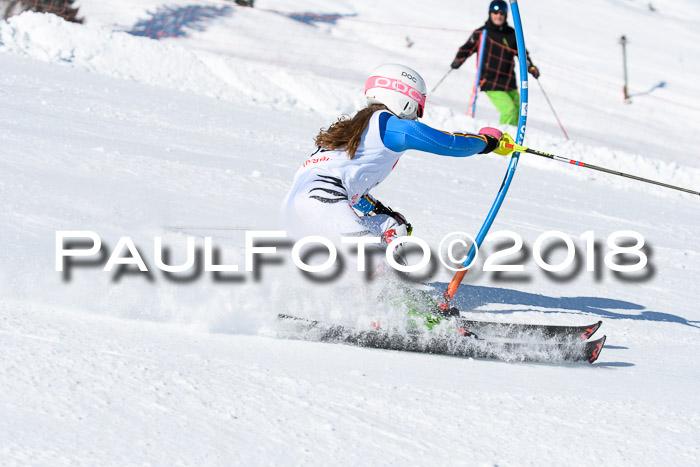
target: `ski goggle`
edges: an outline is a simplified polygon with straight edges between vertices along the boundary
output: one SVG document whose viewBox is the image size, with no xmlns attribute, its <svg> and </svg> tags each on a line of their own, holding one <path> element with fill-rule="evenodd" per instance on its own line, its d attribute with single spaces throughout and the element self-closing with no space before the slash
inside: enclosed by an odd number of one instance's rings
<svg viewBox="0 0 700 467">
<path fill-rule="evenodd" d="M 492 13 L 500 13 L 506 15 L 507 15 L 507 6 L 497 3 L 496 3 L 491 6 L 489 11 Z"/>
</svg>

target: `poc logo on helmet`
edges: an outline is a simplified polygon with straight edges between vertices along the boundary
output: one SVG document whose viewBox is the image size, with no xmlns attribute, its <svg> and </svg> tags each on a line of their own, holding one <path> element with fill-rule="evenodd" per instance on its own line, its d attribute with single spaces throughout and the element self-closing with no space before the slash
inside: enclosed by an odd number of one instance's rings
<svg viewBox="0 0 700 467">
<path fill-rule="evenodd" d="M 417 82 L 416 78 L 404 71 L 403 71 L 401 75 L 403 77 L 405 77 L 413 81 L 413 82 Z"/>
</svg>

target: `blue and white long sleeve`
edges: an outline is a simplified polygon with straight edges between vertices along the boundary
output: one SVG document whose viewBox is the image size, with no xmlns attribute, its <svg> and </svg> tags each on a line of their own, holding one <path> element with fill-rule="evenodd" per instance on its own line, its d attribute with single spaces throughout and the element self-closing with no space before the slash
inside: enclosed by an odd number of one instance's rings
<svg viewBox="0 0 700 467">
<path fill-rule="evenodd" d="M 446 133 L 416 121 L 401 119 L 385 111 L 379 117 L 379 125 L 380 135 L 385 146 L 392 151 L 401 152 L 411 149 L 445 156 L 460 157 L 466 157 L 479 153 L 485 149 L 487 145 L 486 137 L 465 133 Z"/>
</svg>

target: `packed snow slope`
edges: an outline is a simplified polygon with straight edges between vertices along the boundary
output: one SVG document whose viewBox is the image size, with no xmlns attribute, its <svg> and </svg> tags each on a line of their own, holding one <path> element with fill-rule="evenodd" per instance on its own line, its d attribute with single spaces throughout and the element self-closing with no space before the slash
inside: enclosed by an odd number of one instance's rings
<svg viewBox="0 0 700 467">
<path fill-rule="evenodd" d="M 298 167 L 314 149 L 312 137 L 339 115 L 362 107 L 362 78 L 381 62 L 400 61 L 422 71 L 430 90 L 444 74 L 457 48 L 485 18 L 486 3 L 445 1 L 437 8 L 420 1 L 357 3 L 313 0 L 298 11 L 298 2 L 257 0 L 255 9 L 240 8 L 229 2 L 196 2 L 216 13 L 206 22 L 175 23 L 178 36 L 155 39 L 142 34 L 155 16 L 193 6 L 185 2 L 80 0 L 85 25 L 69 24 L 52 15 L 26 13 L 0 23 L 0 240 L 3 250 L 0 274 L 0 458 L 4 465 L 251 464 L 378 464 L 549 465 L 601 463 L 612 465 L 696 465 L 700 456 L 699 284 L 700 198 L 523 154 L 511 190 L 492 230 L 511 230 L 524 238 L 525 251 L 505 259 L 526 265 L 524 272 L 497 274 L 471 270 L 456 299 L 466 316 L 491 320 L 584 325 L 602 319 L 608 345 L 596 365 L 525 364 L 383 351 L 278 338 L 274 317 L 278 312 L 365 323 L 382 312 L 341 280 L 311 284 L 289 268 L 289 248 L 259 266 L 258 274 L 245 272 L 245 231 L 277 229 L 278 208 Z M 572 139 L 566 141 L 541 93 L 532 83 L 526 146 L 696 190 L 700 189 L 700 164 L 691 146 L 700 118 L 697 94 L 700 5 L 690 1 L 593 0 L 563 7 L 560 1 L 520 2 L 528 49 L 543 73 L 541 79 Z M 375 195 L 410 218 L 416 234 L 435 248 L 449 231 L 478 232 L 509 161 L 487 154 L 460 160 L 409 151 Z M 453 73 L 429 99 L 424 123 L 449 131 L 475 131 L 498 120 L 482 95 L 475 120 L 465 115 L 472 68 Z M 210 236 L 222 263 L 240 265 L 239 273 L 188 272 L 174 277 L 156 269 L 154 237 L 160 237 L 170 253 L 169 264 L 184 263 L 188 236 L 201 249 Z M 650 264 L 640 273 L 613 274 L 603 263 L 608 236 L 621 229 L 642 234 Z M 95 231 L 103 242 L 102 258 L 56 272 L 56 231 Z M 548 275 L 533 262 L 533 244 L 550 229 L 566 233 L 576 243 L 576 267 Z M 149 269 L 101 270 L 122 237 L 131 237 Z M 632 104 L 621 102 L 619 37 L 630 39 L 630 75 L 637 79 Z M 441 266 L 425 280 L 441 293 L 452 274 Z M 598 242 L 594 272 L 586 269 L 588 230 Z M 305 24 L 303 12 L 337 18 L 321 23 Z M 547 259 L 554 265 L 566 256 L 560 247 Z M 498 240 L 486 243 L 483 257 L 494 251 Z"/>
</svg>

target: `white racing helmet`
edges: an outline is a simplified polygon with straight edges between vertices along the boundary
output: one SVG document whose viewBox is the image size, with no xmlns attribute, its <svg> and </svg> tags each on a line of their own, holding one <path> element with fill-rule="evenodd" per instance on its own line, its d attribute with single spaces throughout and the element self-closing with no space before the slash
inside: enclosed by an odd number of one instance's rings
<svg viewBox="0 0 700 467">
<path fill-rule="evenodd" d="M 393 113 L 400 118 L 415 120 L 423 116 L 427 90 L 423 79 L 416 71 L 406 66 L 395 64 L 385 64 L 375 69 L 366 81 L 365 92 L 368 104 L 383 104 Z"/>
</svg>

